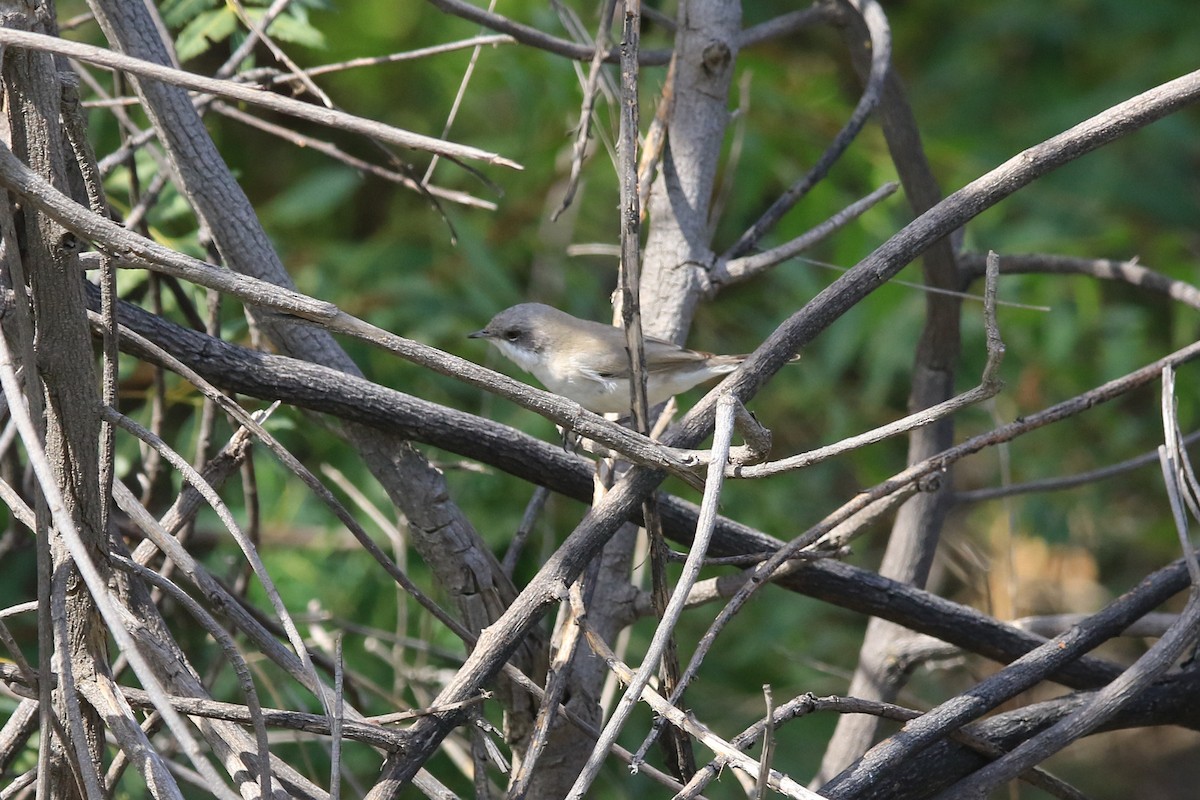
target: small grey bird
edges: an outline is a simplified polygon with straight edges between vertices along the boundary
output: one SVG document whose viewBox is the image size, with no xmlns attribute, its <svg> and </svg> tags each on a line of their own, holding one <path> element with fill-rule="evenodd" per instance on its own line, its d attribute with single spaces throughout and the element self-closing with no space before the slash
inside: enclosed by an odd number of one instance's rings
<svg viewBox="0 0 1200 800">
<path fill-rule="evenodd" d="M 499 312 L 484 329 L 469 334 L 469 338 L 486 338 L 506 357 L 537 378 L 549 391 L 567 398 L 596 413 L 628 413 L 630 402 L 629 365 L 624 331 L 613 326 L 577 318 L 550 306 L 538 303 L 523 303 Z M 747 356 L 716 355 L 692 350 L 647 335 L 644 340 L 648 404 L 653 406 L 695 386 L 733 371 Z"/>
</svg>

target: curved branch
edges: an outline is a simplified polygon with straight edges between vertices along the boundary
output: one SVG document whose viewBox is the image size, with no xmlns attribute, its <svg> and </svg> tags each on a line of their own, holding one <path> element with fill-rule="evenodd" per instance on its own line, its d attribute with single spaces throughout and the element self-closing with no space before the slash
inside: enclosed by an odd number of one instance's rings
<svg viewBox="0 0 1200 800">
<path fill-rule="evenodd" d="M 1200 288 L 1138 264 L 1136 260 L 1091 259 L 1049 254 L 1003 255 L 1000 266 L 1001 274 L 1068 274 L 1087 275 L 1100 279 L 1122 282 L 1161 294 L 1194 308 L 1200 309 Z M 983 272 L 984 256 L 974 253 L 963 253 L 958 258 L 964 281 L 976 280 Z"/>
<path fill-rule="evenodd" d="M 890 65 L 891 43 L 890 29 L 880 6 L 873 0 L 862 0 L 859 12 L 868 30 L 871 42 L 872 62 L 866 86 L 850 118 L 810 171 L 786 190 L 748 230 L 721 256 L 721 260 L 731 260 L 745 255 L 755 248 L 762 237 L 772 229 L 792 207 L 823 179 L 861 131 L 879 102 Z M 855 0 L 856 11 L 860 4 Z"/>
<path fill-rule="evenodd" d="M 799 30 L 831 19 L 834 13 L 829 5 L 821 2 L 816 2 L 809 8 L 785 13 L 767 21 L 743 30 L 738 40 L 738 48 L 743 48 L 775 38 L 789 35 Z"/>
<path fill-rule="evenodd" d="M 507 34 L 518 42 L 581 62 L 590 62 L 595 54 L 595 47 L 555 37 L 531 26 L 516 22 L 496 13 L 485 10 L 463 0 L 427 0 L 442 12 L 465 19 L 500 33 Z M 655 66 L 664 65 L 670 61 L 670 50 L 642 51 L 639 55 L 639 65 L 644 66 Z M 616 64 L 621 60 L 618 48 L 612 48 L 603 58 L 603 63 Z"/>
</svg>

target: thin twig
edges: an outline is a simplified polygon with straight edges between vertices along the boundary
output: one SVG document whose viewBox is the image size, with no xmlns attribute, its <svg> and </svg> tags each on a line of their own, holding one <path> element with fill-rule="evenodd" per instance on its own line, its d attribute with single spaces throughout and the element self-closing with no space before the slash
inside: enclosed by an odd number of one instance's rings
<svg viewBox="0 0 1200 800">
<path fill-rule="evenodd" d="M 334 660 L 335 664 L 334 683 L 334 704 L 330 727 L 331 744 L 330 795 L 331 800 L 340 800 L 341 768 L 341 759 L 344 718 L 344 673 L 343 638 L 340 633 L 335 636 Z"/>
<path fill-rule="evenodd" d="M 344 61 L 307 68 L 304 72 L 312 77 L 357 68 L 383 65 L 424 58 L 465 49 L 511 44 L 515 44 L 516 40 L 511 36 L 500 34 L 485 34 L 465 39 L 382 56 L 357 58 Z M 289 82 L 294 79 L 292 75 L 280 74 L 271 77 L 272 83 Z M 242 74 L 245 79 L 256 80 L 255 70 Z"/>
<path fill-rule="evenodd" d="M 775 742 L 774 706 L 771 688 L 770 684 L 763 684 L 763 691 L 766 709 L 764 721 L 762 755 L 760 761 L 760 770 L 757 780 L 754 795 L 754 800 L 764 800 L 768 789 L 768 783 Z"/>
<path fill-rule="evenodd" d="M 667 718 L 669 722 L 695 738 L 705 746 L 725 759 L 727 764 L 752 776 L 759 775 L 759 763 L 731 745 L 697 720 L 694 716 L 677 708 L 648 686 L 641 692 L 641 699 L 648 703 L 654 712 Z M 633 681 L 634 671 L 618 659 L 611 649 L 584 619 L 581 623 L 589 644 L 593 650 L 623 682 Z M 808 790 L 789 777 L 771 769 L 768 781 L 770 788 L 779 793 L 797 800 L 821 800 L 820 796 Z"/>
<path fill-rule="evenodd" d="M 713 268 L 710 279 L 713 285 L 712 292 L 724 286 L 747 280 L 764 271 L 789 259 L 821 242 L 850 223 L 893 194 L 900 185 L 895 182 L 888 182 L 868 195 L 843 208 L 828 219 L 783 245 L 761 252 L 734 258 L 719 258 Z"/>
<path fill-rule="evenodd" d="M 231 78 L 242 64 L 253 52 L 259 40 L 258 35 L 244 38 L 213 75 L 218 78 Z M 265 30 L 271 26 L 277 17 L 285 12 L 294 0 L 274 0 L 258 21 L 259 28 Z M 173 43 L 169 36 L 162 36 L 165 45 L 172 48 L 172 66 L 179 67 L 178 61 L 173 50 Z M 292 79 L 301 79 L 295 74 L 289 74 Z M 290 64 L 293 71 L 298 69 L 296 65 Z M 278 69 L 272 68 L 276 73 Z"/>
<path fill-rule="evenodd" d="M 789 35 L 797 31 L 829 20 L 831 13 L 829 5 L 822 2 L 816 2 L 810 8 L 785 13 L 766 21 L 744 29 L 741 33 L 738 42 L 739 48 L 745 48 L 771 39 Z"/>
<path fill-rule="evenodd" d="M 442 138 L 447 137 L 456 118 L 476 67 L 483 45 L 481 44 L 473 48 L 449 111 L 441 133 Z M 431 159 L 420 182 L 421 187 L 428 186 L 440 158 L 435 154 Z M 489 0 L 489 12 L 494 9 L 496 0 Z"/>
<path fill-rule="evenodd" d="M 966 407 L 995 396 L 1004 385 L 998 378 L 999 366 L 1003 359 L 1005 348 L 1000 336 L 996 315 L 996 301 L 999 260 L 995 253 L 990 253 L 990 266 L 984 300 L 984 317 L 986 332 L 987 360 L 978 386 L 953 398 L 868 432 L 847 438 L 832 445 L 772 462 L 748 466 L 734 466 L 730 468 L 730 476 L 742 478 L 758 478 L 804 468 L 844 453 L 935 422 Z"/>
<path fill-rule="evenodd" d="M 216 101 L 211 105 L 214 111 L 229 118 L 279 137 L 298 147 L 322 153 L 328 157 L 362 173 L 366 173 L 419 192 L 426 192 L 434 197 L 467 206 L 493 211 L 498 207 L 494 202 L 481 199 L 462 191 L 448 189 L 430 184 L 422 185 L 405 173 L 384 167 L 351 155 L 332 143 L 312 137 L 286 127 L 259 118 L 221 101 Z"/>
<path fill-rule="evenodd" d="M 432 615 L 465 641 L 474 640 L 460 623 L 417 587 L 386 555 L 349 512 L 320 481 L 250 415 L 191 370 L 152 343 L 135 333 L 127 330 L 123 334 L 146 350 L 155 352 L 160 360 L 166 361 L 172 369 L 184 377 L 252 433 L 275 454 L 278 459 L 304 482 L 333 512 L 384 570 Z M 202 482 L 197 488 L 202 490 L 208 483 Z M 167 552 L 173 559 L 178 560 L 173 553 Z"/>
<path fill-rule="evenodd" d="M 673 52 L 667 71 L 654 116 L 644 137 L 641 157 L 638 166 L 638 194 L 640 215 L 644 223 L 652 184 L 665 151 L 668 120 L 672 113 L 675 99 L 676 57 Z"/>
<path fill-rule="evenodd" d="M 234 640 L 209 612 L 173 582 L 136 562 L 114 553 L 110 558 L 110 564 L 137 576 L 170 595 L 173 600 L 181 605 L 217 643 L 224 654 L 225 660 L 233 669 L 246 701 L 246 707 L 258 749 L 257 769 L 259 777 L 259 787 L 263 797 L 271 797 L 271 777 L 269 744 L 262 706 L 249 668 Z"/>
<path fill-rule="evenodd" d="M 1190 283 L 1176 279 L 1141 265 L 1136 258 L 1127 260 L 1091 259 L 1049 254 L 1005 254 L 1002 264 L 1002 274 L 1070 274 L 1089 275 L 1096 278 L 1122 282 L 1164 295 L 1194 308 L 1200 308 L 1200 288 Z M 984 267 L 984 256 L 976 253 L 964 253 L 959 255 L 959 264 L 965 279 L 972 279 L 982 274 Z"/>
<path fill-rule="evenodd" d="M 254 544 L 245 534 L 219 496 L 190 464 L 163 440 L 131 419 L 106 406 L 101 411 L 102 418 L 109 420 L 152 447 L 166 458 L 188 483 L 198 490 L 217 514 L 254 570 L 297 656 L 309 674 L 309 680 L 305 682 L 321 703 L 327 714 L 332 712 L 331 700 L 317 675 L 306 645 Z"/>
<path fill-rule="evenodd" d="M 557 716 L 557 711 L 562 703 L 570 684 L 570 676 L 582 636 L 569 605 L 564 609 L 565 617 L 558 630 L 561 634 L 553 660 L 547 672 L 545 694 L 541 700 L 529 744 L 517 772 L 513 775 L 508 794 L 508 800 L 524 800 L 536 775 L 535 769 L 546 747 Z M 568 591 L 577 593 L 582 591 L 578 580 Z"/>
<path fill-rule="evenodd" d="M 568 798 L 583 798 L 633 709 L 654 674 L 667 642 L 685 607 L 688 594 L 698 578 L 716 519 L 717 509 L 724 480 L 723 469 L 732 441 L 736 405 L 740 404 L 733 396 L 727 396 L 718 403 L 718 421 L 714 436 L 712 465 L 709 472 L 696 533 L 689 556 L 669 602 L 656 629 L 639 670 L 628 682 L 628 687 L 601 734 L 587 762 L 569 793 Z M 676 690 L 677 696 L 687 684 L 682 682 Z"/>
<path fill-rule="evenodd" d="M 551 214 L 551 221 L 557 221 L 571 204 L 577 189 L 588 145 L 596 99 L 598 95 L 604 57 L 608 50 L 610 39 L 610 30 L 615 7 L 615 0 L 604 0 L 600 15 L 600 21 L 594 43 L 594 55 L 591 62 L 588 75 L 583 87 L 583 98 L 572 153 L 570 173 L 559 208 Z"/>
<path fill-rule="evenodd" d="M 872 64 L 865 89 L 849 119 L 809 172 L 789 187 L 739 239 L 721 256 L 721 260 L 730 260 L 746 255 L 754 249 L 763 236 L 773 229 L 786 213 L 820 181 L 824 178 L 857 136 L 878 104 L 890 65 L 891 45 L 890 30 L 885 16 L 875 0 L 851 0 L 866 24 L 871 40 Z"/>
<path fill-rule="evenodd" d="M 554 37 L 534 27 L 515 22 L 507 18 L 480 8 L 464 0 L 428 0 L 432 5 L 445 13 L 463 18 L 495 31 L 509 35 L 518 42 L 578 61 L 586 62 L 592 58 L 594 49 L 590 46 Z M 645 51 L 639 55 L 639 63 L 643 66 L 664 65 L 670 60 L 671 50 Z M 605 63 L 619 63 L 620 53 L 613 49 L 605 55 Z"/>
<path fill-rule="evenodd" d="M 502 567 L 505 575 L 511 578 L 528 539 L 550 495 L 550 490 L 542 486 L 537 486 L 527 504 L 520 523 L 515 531 L 502 560 Z"/>
<path fill-rule="evenodd" d="M 322 108 L 232 81 L 209 78 L 89 45 L 11 28 L 2 28 L 0 32 L 0 44 L 39 50 L 130 73 L 141 77 L 260 106 L 267 109 L 311 122 L 355 133 L 390 144 L 436 153 L 447 157 L 466 160 L 479 160 L 493 165 L 522 169 L 520 165 L 497 154 L 415 133 L 332 109 Z"/>
<path fill-rule="evenodd" d="M 1191 576 L 1193 587 L 1200 592 L 1200 562 L 1190 537 L 1185 502 L 1190 494 L 1184 482 L 1183 452 L 1179 445 L 1179 433 L 1175 392 L 1174 370 L 1171 365 L 1166 365 L 1162 372 L 1161 402 L 1165 444 L 1159 446 L 1158 452 L 1169 503 L 1184 558 Z"/>
<path fill-rule="evenodd" d="M 259 41 L 269 50 L 276 60 L 284 64 L 292 75 L 327 108 L 333 108 L 334 104 L 327 94 L 287 54 L 266 32 L 273 19 L 257 21 L 251 18 L 240 0 L 228 0 L 230 6 L 241 22 L 250 30 L 251 34 L 239 49 L 252 48 L 255 41 Z M 271 10 L 275 10 L 277 14 L 283 11 L 290 0 L 276 0 Z M 236 62 L 232 58 L 228 61 L 236 66 Z"/>
<path fill-rule="evenodd" d="M 953 497 L 956 504 L 965 504 L 997 499 L 1020 494 L 1058 491 L 1073 488 L 1118 476 L 1158 462 L 1159 458 L 1157 450 L 1107 466 L 1076 474 L 988 488 L 956 492 Z M 1182 445 L 1189 446 L 1200 440 L 1200 431 L 1196 431 L 1183 438 Z"/>
</svg>

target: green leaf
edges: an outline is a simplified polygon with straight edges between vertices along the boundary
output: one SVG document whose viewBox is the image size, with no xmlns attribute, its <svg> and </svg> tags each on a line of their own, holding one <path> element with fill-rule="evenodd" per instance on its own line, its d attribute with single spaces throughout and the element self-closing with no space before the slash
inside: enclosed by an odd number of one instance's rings
<svg viewBox="0 0 1200 800">
<path fill-rule="evenodd" d="M 314 49 L 324 49 L 327 41 L 321 31 L 310 23 L 307 13 L 298 8 L 296 12 L 283 14 L 276 18 L 268 28 L 269 35 L 281 41 L 287 42 Z"/>
<path fill-rule="evenodd" d="M 176 43 L 177 54 L 181 62 L 185 62 L 206 52 L 212 45 L 228 38 L 238 29 L 240 23 L 235 14 L 228 6 L 201 13 L 187 25 L 180 33 Z"/>
<path fill-rule="evenodd" d="M 217 7 L 217 0 L 167 0 L 160 6 L 160 13 L 164 21 L 169 27 L 176 28 L 182 27 L 205 11 Z"/>
</svg>

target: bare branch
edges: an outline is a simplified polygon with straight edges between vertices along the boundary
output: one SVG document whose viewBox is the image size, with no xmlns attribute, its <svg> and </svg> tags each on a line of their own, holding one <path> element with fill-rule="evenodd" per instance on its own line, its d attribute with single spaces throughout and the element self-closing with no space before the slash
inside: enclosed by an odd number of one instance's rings
<svg viewBox="0 0 1200 800">
<path fill-rule="evenodd" d="M 646 687 L 641 694 L 641 699 L 647 702 L 656 713 L 662 715 L 672 724 L 696 738 L 707 747 L 722 756 L 728 764 L 753 776 L 759 775 L 759 763 L 732 746 L 696 720 L 690 715 L 674 707 L 652 689 Z M 589 644 L 597 655 L 625 682 L 632 680 L 635 672 L 620 661 L 603 640 L 592 631 L 585 621 L 581 621 Z M 771 788 L 787 797 L 797 798 L 801 800 L 819 800 L 820 796 L 809 791 L 787 776 L 770 769 L 769 784 Z"/>
<path fill-rule="evenodd" d="M 594 49 L 590 46 L 554 37 L 530 26 L 515 22 L 498 14 L 480 8 L 464 0 L 428 0 L 432 5 L 445 12 L 479 24 L 485 27 L 510 36 L 518 42 L 581 62 L 592 60 Z M 640 54 L 639 63 L 644 66 L 663 65 L 669 61 L 670 53 L 666 51 L 647 51 Z M 612 49 L 605 57 L 605 63 L 619 63 L 620 53 Z"/>
<path fill-rule="evenodd" d="M 1165 444 L 1159 446 L 1158 452 L 1169 503 L 1185 561 L 1191 576 L 1194 591 L 1200 591 L 1200 562 L 1190 537 L 1185 504 L 1191 508 L 1193 515 L 1197 514 L 1196 503 L 1186 479 L 1187 466 L 1186 457 L 1180 445 L 1181 434 L 1178 425 L 1175 391 L 1174 370 L 1171 365 L 1166 365 L 1162 373 L 1161 402 Z"/>
<path fill-rule="evenodd" d="M 551 221 L 556 221 L 571 204 L 576 192 L 590 138 L 594 108 L 599 89 L 603 60 L 609 46 L 610 36 L 609 32 L 615 7 L 615 0 L 606 0 L 601 10 L 599 27 L 594 42 L 594 53 L 583 89 L 583 96 L 572 154 L 570 172 L 559 208 L 551 214 Z M 633 134 L 636 138 L 636 127 Z M 634 53 L 636 58 L 636 47 Z"/>
<path fill-rule="evenodd" d="M 898 187 L 898 183 L 890 182 L 863 198 L 851 204 L 824 222 L 785 244 L 762 252 L 730 259 L 723 257 L 718 259 L 712 271 L 711 279 L 714 292 L 727 285 L 747 280 L 762 272 L 795 256 L 819 243 L 862 215 L 895 192 Z"/>
<path fill-rule="evenodd" d="M 992 252 L 985 298 L 985 326 L 987 334 L 987 359 L 980 383 L 977 387 L 948 400 L 871 431 L 844 439 L 833 445 L 776 461 L 743 467 L 735 466 L 730 468 L 731 477 L 758 478 L 806 467 L 849 451 L 931 424 L 960 410 L 995 396 L 1003 386 L 997 375 L 1005 351 L 996 319 L 996 297 L 999 259 Z"/>
<path fill-rule="evenodd" d="M 426 367 L 503 396 L 586 437 L 611 447 L 633 462 L 690 476 L 687 465 L 677 463 L 657 444 L 582 408 L 577 404 L 439 350 L 392 334 L 340 311 L 331 303 L 315 300 L 296 291 L 222 269 L 157 244 L 87 211 L 29 171 L 7 150 L 0 147 L 0 182 L 19 193 L 68 228 L 118 257 L 118 267 L 136 265 L 157 270 L 235 296 L 248 303 L 319 323 L 327 330 L 349 334 Z"/>
<path fill-rule="evenodd" d="M 1157 450 L 1104 467 L 1077 474 L 988 488 L 955 492 L 954 502 L 964 504 L 997 499 L 1021 494 L 1058 491 L 1068 489 L 1118 476 L 1159 461 Z M 1184 437 L 1182 444 L 1187 447 L 1200 440 L 1200 430 Z"/>
<path fill-rule="evenodd" d="M 1186 606 L 1176 623 L 1132 666 L 1115 681 L 1100 691 L 1083 707 L 937 796 L 936 800 L 948 800 L 962 798 L 984 798 L 991 790 L 1058 751 L 1112 717 L 1169 668 L 1188 646 L 1193 645 L 1200 630 L 1200 592 L 1193 588 Z"/>
<path fill-rule="evenodd" d="M 219 101 L 213 103 L 213 110 L 226 117 L 279 137 L 298 147 L 319 152 L 360 172 L 370 174 L 418 192 L 425 192 L 434 197 L 472 207 L 493 211 L 497 208 L 495 203 L 477 198 L 465 192 L 451 190 L 428 184 L 422 185 L 405 173 L 383 167 L 348 154 L 334 144 L 305 135 L 286 127 L 266 121 Z"/>
<path fill-rule="evenodd" d="M 641 666 L 633 677 L 622 680 L 629 685 L 601 734 L 587 763 L 577 779 L 568 797 L 582 798 L 594 780 L 608 753 L 654 674 L 686 604 L 688 594 L 699 576 L 716 520 L 717 509 L 723 484 L 723 466 L 726 462 L 733 435 L 735 411 L 739 401 L 728 395 L 718 404 L 718 426 L 714 436 L 713 455 L 695 538 L 682 574 L 661 617 Z M 686 680 L 680 680 L 670 701 L 675 704 L 687 686 Z"/>
<path fill-rule="evenodd" d="M 381 56 L 350 59 L 346 61 L 307 68 L 304 72 L 311 77 L 315 77 L 345 70 L 409 61 L 461 50 L 481 47 L 513 44 L 517 41 L 510 35 L 481 35 L 457 41 Z M 294 81 L 294 76 L 287 74 L 273 74 L 270 79 L 274 83 L 285 83 Z M 260 72 L 267 72 L 263 70 L 243 73 L 242 77 L 246 80 L 258 80 Z"/>
<path fill-rule="evenodd" d="M 182 717 L 165 703 L 165 690 L 126 628 L 107 585 L 82 541 L 73 519 L 66 507 L 32 422 L 25 410 L 19 381 L 16 374 L 6 336 L 0 331 L 0 382 L 12 413 L 20 431 L 27 452 L 55 524 L 112 636 L 142 683 L 155 699 L 156 706 L 190 760 L 211 785 L 208 789 L 223 800 L 238 800 L 238 796 L 227 787 L 203 753 Z M 149 768 L 155 775 L 155 780 L 165 786 L 174 783 L 159 755 L 152 753 Z"/>
<path fill-rule="evenodd" d="M 1181 280 L 1175 279 L 1139 264 L 1136 258 L 1124 261 L 1108 259 L 1090 259 L 1048 254 L 1016 254 L 1003 256 L 1001 266 L 1001 274 L 1070 274 L 1087 275 L 1101 279 L 1122 282 L 1168 296 L 1172 299 L 1194 308 L 1200 308 L 1200 288 Z M 970 280 L 982 274 L 984 259 L 982 255 L 973 253 L 962 253 L 958 259 L 965 279 Z"/>
<path fill-rule="evenodd" d="M 355 133 L 394 145 L 427 151 L 452 158 L 468 160 L 480 160 L 493 165 L 522 169 L 519 164 L 496 154 L 414 133 L 332 109 L 321 108 L 233 81 L 208 78 L 93 46 L 49 36 L 4 27 L 0 32 L 0 44 L 43 51 L 114 69 L 181 87 L 263 107 L 269 110 L 318 124 Z"/>
<path fill-rule="evenodd" d="M 825 785 L 822 790 L 829 798 L 850 798 L 887 777 L 887 773 L 954 730 L 973 720 L 1046 677 L 1047 670 L 1093 648 L 1099 643 L 1123 630 L 1143 613 L 1158 605 L 1148 598 L 1152 593 L 1160 598 L 1176 594 L 1187 579 L 1187 569 L 1180 560 L 1147 578 L 1137 587 L 1065 633 L 1030 651 L 1001 670 L 973 687 L 969 695 L 961 695 L 946 702 L 906 725 L 902 735 L 894 736 L 875 746 L 851 767 Z"/>
<path fill-rule="evenodd" d="M 890 67 L 891 43 L 890 29 L 883 11 L 875 0 L 846 0 L 865 21 L 871 38 L 872 65 L 866 87 L 850 118 L 809 172 L 787 189 L 768 209 L 722 256 L 722 260 L 732 260 L 745 255 L 754 249 L 763 236 L 775 227 L 785 214 L 819 182 L 823 179 L 861 131 L 879 101 L 887 73 Z"/>
<path fill-rule="evenodd" d="M 830 4 L 816 2 L 810 8 L 785 13 L 776 17 L 743 30 L 739 40 L 739 47 L 745 48 L 772 39 L 786 36 L 808 27 L 828 21 L 832 14 Z"/>
</svg>

